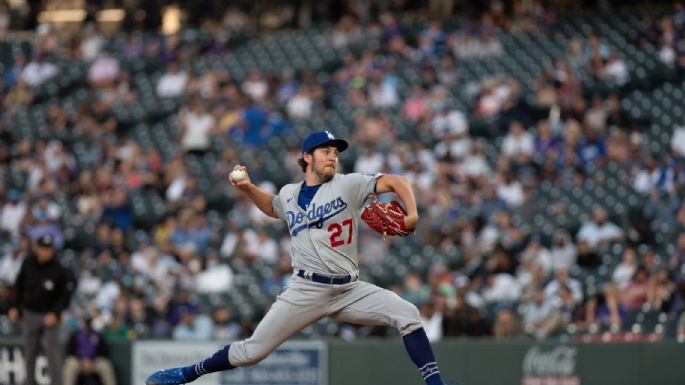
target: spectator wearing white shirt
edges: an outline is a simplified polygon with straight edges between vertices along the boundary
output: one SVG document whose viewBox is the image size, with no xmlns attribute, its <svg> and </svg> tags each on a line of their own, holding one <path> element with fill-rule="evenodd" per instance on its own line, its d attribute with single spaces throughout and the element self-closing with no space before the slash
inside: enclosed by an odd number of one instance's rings
<svg viewBox="0 0 685 385">
<path fill-rule="evenodd" d="M 487 285 L 482 294 L 485 301 L 489 303 L 502 302 L 514 302 L 520 299 L 522 293 L 522 289 L 518 281 L 512 276 L 506 273 L 501 273 L 499 274 L 493 274 L 487 277 Z"/>
<path fill-rule="evenodd" d="M 553 269 L 556 271 L 561 269 L 568 270 L 577 263 L 577 251 L 575 246 L 573 243 L 569 234 L 562 230 L 557 230 L 553 236 L 553 242 L 550 251 Z"/>
<path fill-rule="evenodd" d="M 623 230 L 615 224 L 608 221 L 608 214 L 606 210 L 600 207 L 598 207 L 593 210 L 593 217 L 592 221 L 584 223 L 581 227 L 576 237 L 578 241 L 586 241 L 591 248 L 595 249 L 599 246 L 604 243 L 621 240 L 624 236 Z"/>
<path fill-rule="evenodd" d="M 364 149 L 362 154 L 358 156 L 354 166 L 354 171 L 358 173 L 369 174 L 374 174 L 382 171 L 385 161 L 383 155 L 375 150 L 369 146 Z"/>
<path fill-rule="evenodd" d="M 476 143 L 471 149 L 470 153 L 465 157 L 463 162 L 461 165 L 461 171 L 468 177 L 478 177 L 490 175 L 492 171 L 485 156 L 485 151 L 483 147 L 480 143 Z"/>
<path fill-rule="evenodd" d="M 625 248 L 622 255 L 622 260 L 616 267 L 612 275 L 612 279 L 617 285 L 619 289 L 624 289 L 630 282 L 632 278 L 637 270 L 638 266 L 637 255 L 633 248 Z"/>
<path fill-rule="evenodd" d="M 173 97 L 177 97 L 182 95 L 185 89 L 188 79 L 188 74 L 185 70 L 181 70 L 178 63 L 173 62 L 169 64 L 166 72 L 159 79 L 156 90 L 158 96 L 162 98 Z"/>
<path fill-rule="evenodd" d="M 552 301 L 547 297 L 544 288 L 537 288 L 535 291 L 532 299 L 526 303 L 525 310 L 523 316 L 524 329 L 531 334 L 535 332 L 539 329 L 554 315 L 557 310 Z"/>
<path fill-rule="evenodd" d="M 262 75 L 260 71 L 254 69 L 249 75 L 248 79 L 243 83 L 241 87 L 244 93 L 248 95 L 251 99 L 258 102 L 263 100 L 267 96 L 268 90 L 268 85 Z"/>
<path fill-rule="evenodd" d="M 635 190 L 643 194 L 649 194 L 658 184 L 661 178 L 662 172 L 657 166 L 657 160 L 649 153 L 645 158 L 643 167 L 635 174 L 632 185 Z M 685 131 L 682 139 L 685 140 Z"/>
<path fill-rule="evenodd" d="M 99 55 L 101 51 L 105 41 L 98 33 L 95 25 L 91 22 L 84 25 L 83 32 L 83 37 L 80 44 L 80 48 L 82 56 L 85 61 L 91 61 L 96 59 Z"/>
<path fill-rule="evenodd" d="M 674 131 L 671 142 L 671 147 L 674 152 L 683 157 L 685 157 L 685 126 L 677 126 Z"/>
<path fill-rule="evenodd" d="M 293 96 L 288 100 L 286 108 L 290 118 L 295 120 L 300 119 L 309 118 L 313 110 L 313 102 L 311 94 L 307 88 L 303 86 L 299 88 Z"/>
<path fill-rule="evenodd" d="M 267 264 L 274 265 L 276 264 L 279 258 L 278 245 L 276 241 L 270 238 L 267 232 L 263 230 L 259 230 L 258 232 L 248 231 L 245 233 L 246 247 L 246 257 L 250 260 L 260 260 Z"/>
<path fill-rule="evenodd" d="M 523 252 L 521 256 L 523 260 L 529 261 L 536 265 L 541 266 L 544 270 L 547 275 L 553 268 L 553 264 L 551 252 L 545 247 L 543 246 L 539 237 L 536 236 L 531 239 L 526 248 Z"/>
<path fill-rule="evenodd" d="M 20 76 L 30 87 L 38 87 L 46 81 L 58 74 L 59 70 L 57 66 L 51 63 L 45 62 L 42 56 L 38 55 L 30 62 L 25 66 Z"/>
<path fill-rule="evenodd" d="M 436 308 L 436 304 L 431 301 L 423 303 L 420 307 L 420 314 L 427 337 L 431 342 L 440 340 L 443 336 L 443 314 Z"/>
<path fill-rule="evenodd" d="M 209 340 L 211 339 L 214 326 L 212 319 L 205 314 L 200 313 L 199 309 L 189 306 L 181 305 L 179 308 L 180 318 L 180 322 L 174 329 L 172 335 L 175 340 L 198 341 Z"/>
<path fill-rule="evenodd" d="M 436 114 L 431 123 L 433 133 L 436 138 L 442 139 L 449 135 L 464 135 L 468 133 L 468 121 L 464 113 L 456 109 L 443 108 L 440 113 Z"/>
<path fill-rule="evenodd" d="M 25 257 L 30 249 L 30 242 L 29 238 L 24 236 L 20 238 L 14 238 L 12 244 L 8 247 L 7 247 L 3 256 L 0 260 L 0 286 L 4 284 L 10 286 L 14 285 L 15 281 Z"/>
<path fill-rule="evenodd" d="M 201 155 L 207 152 L 210 148 L 210 143 L 211 135 L 215 130 L 216 122 L 214 118 L 206 109 L 203 103 L 196 98 L 192 98 L 187 109 L 185 108 L 180 112 L 179 125 L 181 129 L 181 142 L 182 148 L 187 152 L 194 153 Z"/>
<path fill-rule="evenodd" d="M 571 278 L 567 270 L 563 269 L 560 269 L 555 272 L 555 278 L 547 284 L 544 290 L 547 298 L 554 299 L 558 295 L 560 287 L 565 286 L 571 290 L 573 298 L 575 304 L 579 304 L 583 299 L 582 285 L 578 280 Z"/>
<path fill-rule="evenodd" d="M 472 138 L 466 133 L 464 134 L 457 134 L 447 135 L 435 146 L 434 153 L 439 160 L 447 157 L 450 159 L 462 159 L 470 153 L 473 143 Z"/>
<path fill-rule="evenodd" d="M 381 78 L 372 81 L 369 87 L 369 96 L 372 106 L 377 107 L 391 107 L 396 106 L 399 102 L 399 98 L 396 87 L 396 82 L 394 78 L 390 76 L 386 76 L 385 78 Z"/>
<path fill-rule="evenodd" d="M 502 142 L 502 153 L 510 159 L 517 158 L 520 156 L 529 157 L 533 155 L 534 149 L 534 139 L 532 135 L 526 131 L 522 123 L 518 121 L 515 121 L 510 124 L 509 132 Z"/>
<path fill-rule="evenodd" d="M 627 83 L 629 79 L 629 75 L 627 66 L 624 61 L 617 56 L 616 52 L 612 51 L 609 56 L 608 60 L 603 69 L 601 74 L 604 79 L 614 84 L 619 86 L 623 85 Z"/>
<path fill-rule="evenodd" d="M 523 193 L 523 188 L 520 182 L 516 179 L 515 179 L 511 173 L 505 172 L 498 182 L 497 189 L 497 196 L 501 199 L 511 208 L 519 207 L 523 202 L 524 198 Z"/>
<path fill-rule="evenodd" d="M 14 237 L 18 237 L 21 225 L 27 213 L 27 206 L 25 202 L 21 201 L 21 191 L 12 188 L 7 195 L 7 200 L 4 205 L 0 209 L 0 231 L 7 231 Z"/>
</svg>

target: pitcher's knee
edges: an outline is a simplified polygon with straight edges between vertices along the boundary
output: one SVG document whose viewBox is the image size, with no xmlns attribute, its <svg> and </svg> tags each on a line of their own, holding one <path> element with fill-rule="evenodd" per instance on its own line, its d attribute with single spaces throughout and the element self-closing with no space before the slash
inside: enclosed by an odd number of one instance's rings
<svg viewBox="0 0 685 385">
<path fill-rule="evenodd" d="M 256 344 L 252 341 L 247 340 L 232 344 L 229 353 L 229 361 L 231 365 L 238 367 L 246 367 L 254 365 L 265 359 L 273 349 L 269 349 L 269 348 L 260 344 Z"/>
<path fill-rule="evenodd" d="M 423 326 L 419 311 L 416 306 L 406 301 L 405 302 L 405 306 L 403 306 L 402 310 L 398 319 L 398 330 L 402 336 L 406 335 L 422 327 Z"/>
<path fill-rule="evenodd" d="M 255 365 L 264 360 L 267 356 L 266 354 L 260 354 L 262 355 L 249 356 L 243 361 L 236 364 L 235 365 L 235 366 L 242 367 L 247 367 Z"/>
</svg>

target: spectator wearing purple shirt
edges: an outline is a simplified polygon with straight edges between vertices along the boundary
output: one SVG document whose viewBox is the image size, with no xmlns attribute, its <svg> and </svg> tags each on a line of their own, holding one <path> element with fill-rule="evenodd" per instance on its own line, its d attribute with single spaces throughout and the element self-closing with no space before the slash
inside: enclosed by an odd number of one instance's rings
<svg viewBox="0 0 685 385">
<path fill-rule="evenodd" d="M 87 384 L 88 385 L 102 383 L 102 385 L 116 385 L 116 381 L 112 364 L 107 357 L 107 348 L 104 339 L 101 334 L 93 330 L 90 319 L 85 319 L 81 328 L 73 332 L 69 339 L 67 347 L 67 355 L 64 362 L 63 371 L 63 385 Z M 100 382 L 95 376 L 99 377 Z M 78 381 L 80 377 L 82 381 Z"/>
<path fill-rule="evenodd" d="M 553 134 L 547 120 L 540 120 L 537 125 L 537 133 L 534 139 L 534 148 L 536 156 L 539 156 L 545 159 L 550 157 L 555 158 L 561 151 L 563 142 L 561 138 Z"/>
</svg>

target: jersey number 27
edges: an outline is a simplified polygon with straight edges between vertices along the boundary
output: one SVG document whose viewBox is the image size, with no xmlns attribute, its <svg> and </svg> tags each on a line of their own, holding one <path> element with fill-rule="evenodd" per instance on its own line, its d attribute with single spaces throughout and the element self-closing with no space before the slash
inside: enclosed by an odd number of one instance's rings
<svg viewBox="0 0 685 385">
<path fill-rule="evenodd" d="M 331 247 L 337 247 L 342 245 L 351 243 L 352 239 L 352 220 L 353 219 L 349 218 L 342 221 L 342 227 L 340 223 L 333 223 L 329 225 L 327 229 L 330 234 L 330 243 Z M 346 241 L 343 234 L 343 227 L 347 228 L 347 234 Z"/>
</svg>

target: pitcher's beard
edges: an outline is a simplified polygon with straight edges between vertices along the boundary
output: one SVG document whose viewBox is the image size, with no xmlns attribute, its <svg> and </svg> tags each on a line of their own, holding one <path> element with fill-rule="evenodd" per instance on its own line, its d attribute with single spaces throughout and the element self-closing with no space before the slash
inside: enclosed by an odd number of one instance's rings
<svg viewBox="0 0 685 385">
<path fill-rule="evenodd" d="M 329 173 L 325 171 L 319 172 L 314 172 L 317 177 L 317 178 L 321 184 L 328 182 L 334 178 L 335 174 L 335 168 L 333 171 Z"/>
</svg>

